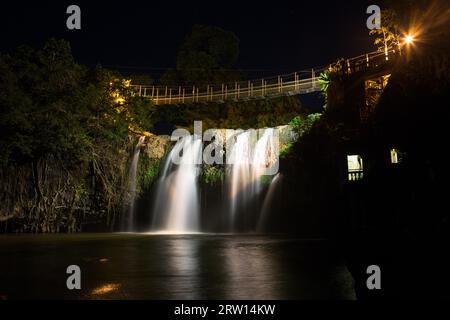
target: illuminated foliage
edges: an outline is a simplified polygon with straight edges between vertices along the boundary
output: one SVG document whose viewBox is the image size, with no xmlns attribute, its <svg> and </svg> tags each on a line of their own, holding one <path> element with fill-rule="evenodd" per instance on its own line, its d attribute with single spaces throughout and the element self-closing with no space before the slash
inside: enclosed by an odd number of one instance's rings
<svg viewBox="0 0 450 320">
<path fill-rule="evenodd" d="M 381 10 L 381 28 L 375 29 L 370 30 L 369 34 L 375 36 L 374 45 L 377 46 L 378 51 L 383 52 L 388 48 L 397 48 L 400 42 L 399 27 L 397 23 L 397 18 L 395 12 L 391 10 Z"/>
</svg>

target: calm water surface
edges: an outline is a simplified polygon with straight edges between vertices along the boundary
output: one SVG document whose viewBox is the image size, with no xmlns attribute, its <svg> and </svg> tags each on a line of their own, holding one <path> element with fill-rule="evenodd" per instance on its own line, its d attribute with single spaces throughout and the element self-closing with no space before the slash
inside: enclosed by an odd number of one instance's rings
<svg viewBox="0 0 450 320">
<path fill-rule="evenodd" d="M 235 235 L 161 235 L 112 233 L 108 234 L 41 235 L 14 235 L 0 236 L 0 299 L 21 299 L 26 298 L 55 299 L 354 299 L 353 280 L 345 265 L 332 244 L 324 240 L 306 240 L 275 236 Z M 66 287 L 66 268 L 70 265 L 80 265 L 82 276 L 82 289 L 69 291 Z"/>
</svg>

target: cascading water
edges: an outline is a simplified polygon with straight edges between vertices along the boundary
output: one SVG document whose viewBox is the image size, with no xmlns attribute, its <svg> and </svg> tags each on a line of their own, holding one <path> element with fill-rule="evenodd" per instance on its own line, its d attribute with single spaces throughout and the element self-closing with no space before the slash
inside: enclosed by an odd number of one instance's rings
<svg viewBox="0 0 450 320">
<path fill-rule="evenodd" d="M 202 216 L 207 225 L 213 226 L 214 232 L 229 232 L 256 231 L 258 226 L 262 225 L 261 205 L 264 201 L 266 188 L 262 181 L 263 175 L 269 175 L 268 179 L 278 172 L 278 129 L 269 128 L 267 129 L 241 131 L 227 138 L 227 173 L 225 183 L 225 196 L 212 211 L 208 211 Z M 200 212 L 203 206 L 200 202 L 200 193 L 198 180 L 202 164 L 202 140 L 197 136 L 193 135 L 180 138 L 169 153 L 166 159 L 156 186 L 155 202 L 153 208 L 151 231 L 162 233 L 187 233 L 205 231 L 200 229 Z"/>
<path fill-rule="evenodd" d="M 257 228 L 257 232 L 264 232 L 267 224 L 267 220 L 270 212 L 271 212 L 275 196 L 279 188 L 280 183 L 282 179 L 282 177 L 279 173 L 275 175 L 271 181 L 263 203 L 260 216 L 258 222 Z"/>
<path fill-rule="evenodd" d="M 230 150 L 230 155 L 228 159 L 229 167 L 227 179 L 228 181 L 228 193 L 230 204 L 229 215 L 229 230 L 234 231 L 240 229 L 249 221 L 251 225 L 250 229 L 255 231 L 256 225 L 254 217 L 248 216 L 251 211 L 260 211 L 258 198 L 261 192 L 261 177 L 265 174 L 270 173 L 270 169 L 278 168 L 278 142 L 276 129 L 269 128 L 261 130 L 259 139 L 256 139 L 256 131 L 250 130 L 237 134 Z M 238 222 L 241 226 L 236 226 Z"/>
<path fill-rule="evenodd" d="M 248 189 L 251 188 L 252 179 L 251 174 L 252 156 L 252 139 L 254 139 L 255 131 L 247 131 L 240 133 L 236 136 L 236 140 L 229 151 L 230 155 L 227 162 L 230 165 L 228 178 L 229 188 L 230 214 L 229 220 L 230 226 L 230 231 L 234 231 L 234 227 L 236 220 L 236 215 L 239 208 L 245 206 L 247 203 L 248 197 L 250 193 Z"/>
<path fill-rule="evenodd" d="M 138 163 L 141 149 L 142 145 L 145 140 L 145 136 L 141 136 L 138 141 L 135 147 L 130 167 L 129 174 L 128 184 L 129 206 L 127 212 L 123 221 L 123 229 L 127 231 L 133 231 L 135 228 L 135 209 L 136 187 L 136 180 Z"/>
<path fill-rule="evenodd" d="M 183 233 L 196 232 L 200 231 L 199 212 L 199 202 L 198 179 L 202 155 L 202 142 L 200 138 L 193 136 L 186 136 L 179 139 L 169 154 L 164 165 L 163 171 L 157 185 L 157 190 L 153 215 L 153 220 L 152 227 L 153 231 L 172 233 Z"/>
</svg>

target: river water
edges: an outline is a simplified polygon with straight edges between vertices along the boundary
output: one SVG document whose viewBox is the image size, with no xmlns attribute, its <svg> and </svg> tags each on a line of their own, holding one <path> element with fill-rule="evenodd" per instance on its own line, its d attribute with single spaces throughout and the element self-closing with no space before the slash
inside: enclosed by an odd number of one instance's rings
<svg viewBox="0 0 450 320">
<path fill-rule="evenodd" d="M 329 241 L 317 239 L 298 239 L 282 236 L 270 236 L 222 234 L 167 235 L 111 233 L 107 234 L 40 235 L 12 235 L 0 236 L 0 299 L 177 299 L 354 299 L 353 280 L 335 247 Z M 78 265 L 81 269 L 81 290 L 68 290 L 66 286 L 67 277 L 66 270 L 69 265 Z"/>
</svg>

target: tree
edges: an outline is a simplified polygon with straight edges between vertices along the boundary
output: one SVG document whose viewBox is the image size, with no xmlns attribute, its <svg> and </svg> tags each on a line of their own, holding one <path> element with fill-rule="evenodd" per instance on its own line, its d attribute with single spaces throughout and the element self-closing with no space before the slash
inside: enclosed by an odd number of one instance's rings
<svg viewBox="0 0 450 320">
<path fill-rule="evenodd" d="M 124 150 L 131 139 L 127 139 L 131 130 L 142 132 L 151 129 L 153 125 L 153 106 L 151 101 L 135 95 L 129 83 L 118 74 L 99 67 L 91 70 L 76 63 L 71 53 L 69 42 L 62 40 L 50 39 L 41 50 L 23 46 L 11 55 L 0 55 L 0 177 L 0 222 L 20 216 L 18 229 L 24 231 L 41 232 L 76 231 L 82 218 L 90 214 L 106 218 L 108 222 L 121 202 L 127 154 Z M 96 197 L 93 202 L 89 197 Z"/>
<path fill-rule="evenodd" d="M 373 29 L 368 33 L 371 35 L 375 35 L 374 45 L 378 46 L 377 47 L 378 51 L 387 53 L 390 48 L 397 48 L 400 44 L 399 27 L 397 23 L 397 17 L 395 11 L 391 10 L 381 10 L 381 27 L 378 29 Z"/>
<path fill-rule="evenodd" d="M 239 53 L 239 40 L 232 32 L 226 31 L 217 27 L 195 25 L 190 33 L 185 39 L 181 47 L 177 56 L 176 69 L 168 70 L 161 80 L 162 83 L 169 85 L 177 84 L 190 85 L 203 85 L 228 82 L 233 82 L 239 79 L 240 75 L 236 68 L 236 64 Z"/>
</svg>

